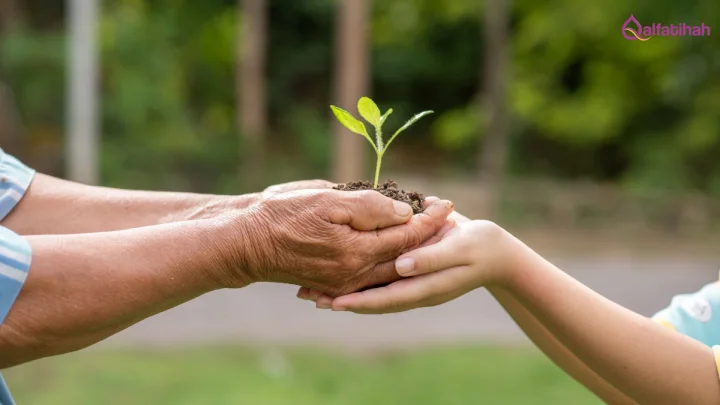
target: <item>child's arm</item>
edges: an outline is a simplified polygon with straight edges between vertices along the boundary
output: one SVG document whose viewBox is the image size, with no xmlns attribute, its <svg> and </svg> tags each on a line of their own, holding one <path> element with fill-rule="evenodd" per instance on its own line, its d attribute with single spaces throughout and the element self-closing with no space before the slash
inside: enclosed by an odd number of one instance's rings
<svg viewBox="0 0 720 405">
<path fill-rule="evenodd" d="M 478 287 L 490 286 L 507 290 L 566 348 L 603 379 L 637 402 L 643 404 L 720 404 L 720 386 L 713 350 L 697 341 L 663 327 L 648 319 L 606 299 L 562 272 L 502 229 L 487 221 L 472 221 L 458 226 L 445 234 L 438 243 L 405 254 L 396 261 L 397 271 L 408 278 L 388 286 L 336 298 L 332 304 L 333 309 L 365 313 L 393 312 L 446 302 Z"/>
<path fill-rule="evenodd" d="M 507 290 L 495 287 L 488 287 L 487 289 L 533 343 L 560 368 L 577 381 L 583 385 L 606 403 L 612 405 L 637 405 L 636 402 L 607 382 L 580 360 L 568 349 L 561 343 Z M 454 211 L 449 217 L 458 223 L 470 222 L 470 219 Z"/>
<path fill-rule="evenodd" d="M 599 376 L 553 336 L 509 291 L 495 287 L 488 287 L 488 290 L 498 302 L 535 345 L 560 368 L 577 381 L 583 385 L 606 403 L 612 405 L 637 405 L 637 403 Z M 454 211 L 449 217 L 458 223 L 470 222 L 470 219 Z"/>
<path fill-rule="evenodd" d="M 577 381 L 583 385 L 606 403 L 612 405 L 638 405 L 636 402 L 606 381 L 581 361 L 549 332 L 540 322 L 507 291 L 499 288 L 487 288 L 495 298 L 534 344 L 560 368 Z"/>
</svg>

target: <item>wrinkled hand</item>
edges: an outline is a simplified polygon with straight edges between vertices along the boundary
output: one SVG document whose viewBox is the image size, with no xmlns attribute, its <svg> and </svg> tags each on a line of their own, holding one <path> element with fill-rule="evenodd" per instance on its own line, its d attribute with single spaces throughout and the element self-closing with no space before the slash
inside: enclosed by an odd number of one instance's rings
<svg viewBox="0 0 720 405">
<path fill-rule="evenodd" d="M 488 221 L 472 221 L 458 213 L 452 213 L 442 229 L 419 248 L 403 255 L 396 262 L 396 268 L 404 278 L 387 286 L 354 293 L 336 298 L 313 289 L 301 288 L 298 292 L 298 298 L 315 301 L 318 308 L 369 314 L 400 312 L 416 308 L 435 306 L 452 300 L 504 276 L 502 263 L 504 242 L 508 234 L 498 226 Z"/>
<path fill-rule="evenodd" d="M 228 266 L 236 269 L 243 285 L 255 282 L 275 282 L 295 284 L 336 296 L 353 292 L 367 287 L 388 283 L 400 278 L 394 267 L 394 259 L 419 245 L 437 233 L 454 207 L 450 201 L 435 201 L 424 213 L 413 216 L 410 206 L 393 200 L 373 191 L 302 190 L 280 193 L 262 201 L 236 219 L 235 225 L 239 232 L 234 249 L 229 249 Z"/>
<path fill-rule="evenodd" d="M 312 180 L 303 180 L 290 182 L 271 186 L 265 189 L 261 194 L 261 199 L 266 199 L 282 193 L 301 190 L 310 190 L 331 189 L 337 184 L 321 179 L 316 179 Z"/>
</svg>

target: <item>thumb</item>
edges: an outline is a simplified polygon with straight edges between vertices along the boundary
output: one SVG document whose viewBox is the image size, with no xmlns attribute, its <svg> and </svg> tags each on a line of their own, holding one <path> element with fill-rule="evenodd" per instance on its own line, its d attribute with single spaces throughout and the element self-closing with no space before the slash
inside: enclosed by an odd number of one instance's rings
<svg viewBox="0 0 720 405">
<path fill-rule="evenodd" d="M 409 277 L 442 270 L 453 267 L 466 264 L 464 260 L 465 256 L 453 241 L 453 232 L 451 230 L 445 237 L 435 244 L 425 246 L 402 255 L 395 262 L 395 267 L 398 274 L 404 277 Z"/>
</svg>

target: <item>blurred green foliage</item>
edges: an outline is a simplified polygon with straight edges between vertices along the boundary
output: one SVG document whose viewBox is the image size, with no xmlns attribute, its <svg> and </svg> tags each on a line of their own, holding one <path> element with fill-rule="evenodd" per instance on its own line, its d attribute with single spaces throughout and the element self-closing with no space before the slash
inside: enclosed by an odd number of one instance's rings
<svg viewBox="0 0 720 405">
<path fill-rule="evenodd" d="M 720 45 L 716 37 L 655 38 L 642 43 L 622 39 L 620 26 L 633 13 L 641 23 L 710 23 L 720 20 L 720 3 L 714 0 L 645 2 L 638 0 L 552 0 L 541 2 L 518 0 L 512 2 L 511 63 L 508 90 L 511 113 L 511 174 L 616 182 L 634 190 L 699 190 L 720 196 Z M 118 0 L 103 3 L 101 27 L 102 72 L 103 178 L 108 185 L 225 192 L 235 187 L 240 143 L 235 127 L 235 42 L 238 22 L 236 1 Z M 415 111 L 434 109 L 438 115 L 395 148 L 414 142 L 413 152 L 440 158 L 444 166 L 473 173 L 483 133 L 484 113 L 478 95 L 483 60 L 482 7 L 475 0 L 398 0 L 372 3 L 372 97 L 382 105 L 392 105 L 396 112 L 389 119 L 409 116 Z M 284 1 L 270 0 L 268 87 L 271 129 L 269 145 L 271 160 L 267 169 L 284 175 L 288 155 L 293 157 L 294 177 L 325 176 L 329 165 L 329 115 L 325 107 L 331 102 L 335 0 Z M 4 39 L 1 56 L 8 81 L 15 92 L 31 139 L 49 132 L 62 137 L 64 92 L 64 36 L 57 24 L 24 24 Z M 54 19 L 62 21 L 60 7 Z M 391 166 L 403 165 L 395 159 Z"/>
<path fill-rule="evenodd" d="M 210 404 L 218 405 L 231 404 L 364 405 L 373 404 L 414 405 L 451 405 L 484 404 L 519 405 L 542 404 L 565 405 L 600 405 L 599 400 L 555 366 L 534 348 L 465 347 L 425 350 L 419 352 L 359 358 L 308 350 L 262 351 L 228 347 L 141 350 L 87 351 L 36 361 L 4 372 L 17 402 L 38 405 L 128 404 L 181 405 Z"/>
</svg>

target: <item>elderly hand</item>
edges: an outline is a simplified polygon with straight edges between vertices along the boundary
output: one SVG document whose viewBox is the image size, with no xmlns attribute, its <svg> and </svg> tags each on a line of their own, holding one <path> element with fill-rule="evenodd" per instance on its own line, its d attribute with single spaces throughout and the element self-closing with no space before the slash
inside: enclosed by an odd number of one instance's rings
<svg viewBox="0 0 720 405">
<path fill-rule="evenodd" d="M 453 212 L 439 232 L 427 240 L 417 249 L 403 255 L 396 262 L 396 268 L 403 279 L 385 286 L 334 298 L 317 290 L 303 287 L 298 290 L 298 298 L 315 301 L 318 308 L 338 310 L 369 314 L 400 312 L 416 308 L 433 306 L 441 304 L 461 296 L 474 289 L 499 280 L 508 275 L 503 269 L 502 262 L 504 242 L 509 235 L 496 225 L 488 221 L 472 221 L 459 213 Z M 427 197 L 425 204 L 431 204 L 438 199 L 434 197 Z"/>
<path fill-rule="evenodd" d="M 270 198 L 275 195 L 287 192 L 302 190 L 310 190 L 331 189 L 337 184 L 321 179 L 316 179 L 312 180 L 303 180 L 290 182 L 271 186 L 265 189 L 261 194 L 261 198 L 264 199 Z"/>
<path fill-rule="evenodd" d="M 231 270 L 231 286 L 241 286 L 256 282 L 275 282 L 295 284 L 336 296 L 353 292 L 368 287 L 387 283 L 399 279 L 393 261 L 400 255 L 418 246 L 431 237 L 441 228 L 453 207 L 451 202 L 438 200 L 422 214 L 413 215 L 409 205 L 395 201 L 374 191 L 301 190 L 276 194 L 226 222 L 234 232 L 229 233 L 222 249 L 224 268 Z"/>
</svg>

